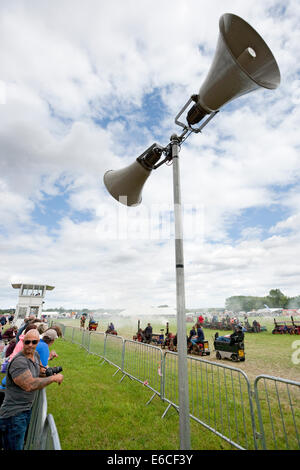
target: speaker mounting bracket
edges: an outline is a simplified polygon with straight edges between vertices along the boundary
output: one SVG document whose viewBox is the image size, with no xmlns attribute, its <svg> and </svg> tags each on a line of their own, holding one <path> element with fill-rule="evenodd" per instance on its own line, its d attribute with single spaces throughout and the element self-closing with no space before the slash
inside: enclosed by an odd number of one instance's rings
<svg viewBox="0 0 300 470">
<path fill-rule="evenodd" d="M 219 110 L 213 112 L 209 114 L 208 115 L 204 122 L 197 128 L 195 128 L 189 125 L 183 123 L 179 121 L 179 119 L 185 111 L 190 105 L 190 104 L 195 102 L 195 96 L 198 96 L 196 95 L 192 95 L 188 101 L 185 104 L 176 116 L 175 119 L 175 124 L 183 128 L 186 132 L 191 131 L 189 132 L 197 133 L 201 132 L 204 127 L 208 124 L 219 111 Z"/>
</svg>

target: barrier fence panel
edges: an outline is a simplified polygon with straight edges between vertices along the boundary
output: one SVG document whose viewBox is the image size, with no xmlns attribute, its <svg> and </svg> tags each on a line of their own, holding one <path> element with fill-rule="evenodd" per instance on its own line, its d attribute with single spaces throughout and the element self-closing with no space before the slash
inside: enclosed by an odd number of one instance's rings
<svg viewBox="0 0 300 470">
<path fill-rule="evenodd" d="M 255 421 L 250 386 L 247 376 L 241 370 L 228 366 L 221 365 L 199 358 L 188 356 L 188 363 L 190 417 L 238 449 L 250 449 L 257 448 L 255 436 Z M 164 394 L 164 400 L 178 409 L 177 353 L 166 352 L 164 364 L 164 375 L 165 379 Z"/>
<path fill-rule="evenodd" d="M 105 354 L 105 333 L 97 332 L 91 332 L 90 337 L 89 352 L 102 358 L 104 358 Z"/>
<path fill-rule="evenodd" d="M 266 449 L 271 450 L 292 449 L 300 449 L 300 383 L 266 375 L 258 376 L 255 380 L 253 394 L 247 376 L 241 369 L 209 361 L 198 357 L 188 356 L 188 368 L 190 417 L 238 449 Z M 127 376 L 138 381 L 153 390 L 154 394 L 150 401 L 157 393 L 168 405 L 163 415 L 163 418 L 171 406 L 179 409 L 178 388 L 178 354 L 170 351 L 163 351 L 158 347 L 99 332 L 90 332 L 71 327 L 64 327 L 64 338 L 82 346 L 90 353 L 99 356 L 116 367 L 124 373 L 123 378 Z M 35 433 L 32 427 L 28 436 L 28 446 L 32 440 L 30 433 Z M 252 398 L 255 395 L 256 410 L 254 410 Z"/>
<path fill-rule="evenodd" d="M 108 334 L 106 335 L 105 336 L 105 352 L 104 359 L 108 362 L 114 365 L 119 369 L 117 370 L 121 370 L 123 366 L 123 344 L 124 340 L 122 337 Z"/>
<path fill-rule="evenodd" d="M 25 444 L 24 445 L 24 450 L 38 450 L 40 447 L 40 441 L 42 434 L 44 424 L 46 419 L 47 413 L 47 402 L 45 389 L 37 391 L 34 401 L 32 409 L 31 417 L 29 425 Z"/>
<path fill-rule="evenodd" d="M 242 370 L 229 366 L 223 365 L 197 358 L 188 357 L 189 369 L 189 379 L 190 409 L 191 417 L 237 448 L 242 449 L 257 449 L 254 411 L 249 380 L 246 375 Z"/>
<path fill-rule="evenodd" d="M 73 332 L 74 328 L 70 326 L 65 326 L 63 335 L 64 339 L 68 341 L 73 342 Z"/>
<path fill-rule="evenodd" d="M 88 352 L 89 352 L 90 338 L 91 333 L 87 330 L 82 330 L 82 347 Z"/>
<path fill-rule="evenodd" d="M 124 340 L 124 362 L 122 372 L 127 375 L 145 385 L 152 390 L 158 395 L 161 395 L 162 385 L 162 350 L 158 347 L 135 341 L 129 340 Z"/>
<path fill-rule="evenodd" d="M 53 416 L 50 414 L 48 414 L 45 421 L 44 426 L 44 427 L 41 439 L 41 445 L 39 450 L 61 450 L 61 447 L 59 437 Z"/>
<path fill-rule="evenodd" d="M 53 320 L 51 320 L 49 324 L 49 328 L 50 327 L 54 325 L 56 325 L 60 327 L 62 332 L 63 336 L 65 335 L 65 329 L 68 327 L 62 323 L 56 322 Z"/>
<path fill-rule="evenodd" d="M 85 330 L 75 327 L 73 327 L 73 335 L 72 342 L 81 346 L 82 344 L 82 338 Z"/>
<path fill-rule="evenodd" d="M 280 378 L 265 375 L 261 375 L 255 378 L 254 386 L 254 390 L 257 407 L 260 430 L 262 437 L 262 448 L 266 450 L 300 450 L 300 382 L 296 382 Z"/>
<path fill-rule="evenodd" d="M 163 378 L 164 376 L 162 395 L 163 400 L 169 403 L 170 407 L 172 405 L 178 409 L 178 404 L 179 400 L 178 393 L 178 360 L 177 353 L 166 351 L 168 352 L 164 352 L 163 359 Z M 163 416 L 166 414 L 164 412 Z"/>
</svg>

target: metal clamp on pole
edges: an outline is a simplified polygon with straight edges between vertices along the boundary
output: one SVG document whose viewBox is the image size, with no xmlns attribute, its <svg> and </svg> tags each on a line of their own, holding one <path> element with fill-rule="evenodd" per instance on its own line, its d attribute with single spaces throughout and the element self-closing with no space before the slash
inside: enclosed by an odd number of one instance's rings
<svg viewBox="0 0 300 470">
<path fill-rule="evenodd" d="M 204 122 L 197 128 L 192 127 L 190 124 L 185 124 L 179 121 L 179 119 L 181 116 L 190 105 L 193 102 L 195 102 L 198 95 L 192 95 L 191 98 L 190 98 L 179 112 L 175 118 L 175 124 L 176 124 L 185 129 L 185 132 L 190 131 L 194 133 L 199 133 L 215 116 L 219 111 L 219 110 L 210 113 L 210 114 L 206 113 L 207 116 Z M 191 109 L 188 114 L 189 114 L 196 105 L 194 105 Z M 205 114 L 203 114 L 204 118 Z"/>
</svg>

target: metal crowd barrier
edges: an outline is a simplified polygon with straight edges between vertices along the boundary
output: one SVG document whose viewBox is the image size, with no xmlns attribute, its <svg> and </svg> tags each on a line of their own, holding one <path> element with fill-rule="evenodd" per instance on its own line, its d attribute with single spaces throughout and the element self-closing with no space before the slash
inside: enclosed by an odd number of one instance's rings
<svg viewBox="0 0 300 470">
<path fill-rule="evenodd" d="M 88 352 L 89 352 L 90 340 L 90 335 L 88 330 L 83 330 L 82 335 L 82 347 Z"/>
<path fill-rule="evenodd" d="M 51 415 L 47 415 L 47 401 L 45 388 L 37 392 L 33 405 L 31 417 L 24 446 L 24 450 L 61 450 L 59 438 L 53 417 Z"/>
<path fill-rule="evenodd" d="M 258 413 L 259 424 L 262 443 L 263 450 L 293 450 L 300 449 L 300 383 L 280 378 L 264 375 L 260 375 L 255 379 L 254 386 L 254 390 Z"/>
<path fill-rule="evenodd" d="M 190 417 L 238 449 L 257 448 L 255 433 L 255 420 L 249 380 L 244 372 L 236 368 L 212 362 L 199 358 L 188 356 L 188 369 L 190 412 Z M 169 403 L 163 417 L 172 405 L 178 410 L 178 381 L 177 372 L 178 366 L 177 362 L 178 358 L 177 353 L 167 351 L 164 356 L 164 385 L 163 400 Z"/>
<path fill-rule="evenodd" d="M 89 349 L 89 353 L 92 354 L 99 356 L 100 358 L 104 358 L 105 356 L 105 333 L 97 332 L 92 332 L 90 335 Z"/>
<path fill-rule="evenodd" d="M 45 421 L 42 435 L 41 442 L 40 450 L 61 450 L 61 447 L 58 433 L 56 427 L 54 419 L 52 415 L 53 414 L 48 414 Z"/>
<path fill-rule="evenodd" d="M 105 353 L 103 359 L 116 367 L 117 367 L 117 372 L 123 369 L 123 346 L 124 340 L 122 337 L 108 334 L 109 335 L 105 335 Z"/>
<path fill-rule="evenodd" d="M 161 397 L 163 375 L 162 370 L 163 359 L 162 350 L 158 347 L 147 344 L 125 339 L 124 341 L 123 360 L 123 365 L 122 370 L 123 376 L 121 380 L 126 376 L 136 380 L 146 386 L 154 392 L 153 396 L 148 403 L 157 395 Z"/>
<path fill-rule="evenodd" d="M 252 391 L 247 375 L 240 369 L 200 358 L 188 356 L 188 369 L 190 412 L 190 417 L 237 449 L 300 449 L 299 425 L 300 421 L 300 383 L 279 378 L 261 375 L 256 378 L 254 384 L 254 391 Z M 121 381 L 127 376 L 141 383 L 154 392 L 147 404 L 157 395 L 168 404 L 162 419 L 172 406 L 178 411 L 178 353 L 163 350 L 158 347 L 99 332 L 87 332 L 74 327 L 64 327 L 64 338 L 85 348 L 89 353 L 97 355 L 114 366 L 123 373 Z M 69 328 L 73 328 L 72 335 Z"/>
<path fill-rule="evenodd" d="M 74 327 L 73 330 L 72 342 L 81 346 L 82 346 L 83 341 L 83 335 L 86 330 Z"/>
</svg>

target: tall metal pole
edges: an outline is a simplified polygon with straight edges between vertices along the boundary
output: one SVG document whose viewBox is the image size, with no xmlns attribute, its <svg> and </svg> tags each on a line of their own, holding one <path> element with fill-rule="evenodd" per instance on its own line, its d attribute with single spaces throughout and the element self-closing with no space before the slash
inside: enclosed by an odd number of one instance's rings
<svg viewBox="0 0 300 470">
<path fill-rule="evenodd" d="M 180 139 L 175 133 L 171 137 L 171 141 L 173 168 L 174 215 L 175 223 L 175 247 L 176 269 L 176 285 L 177 307 L 177 338 L 178 360 L 178 382 L 179 404 L 180 447 L 181 450 L 190 450 L 190 428 L 189 405 L 189 391 L 187 361 L 187 346 L 185 302 L 184 262 L 183 249 L 183 235 L 182 216 L 181 197 L 180 182 L 179 159 L 179 151 Z"/>
</svg>

